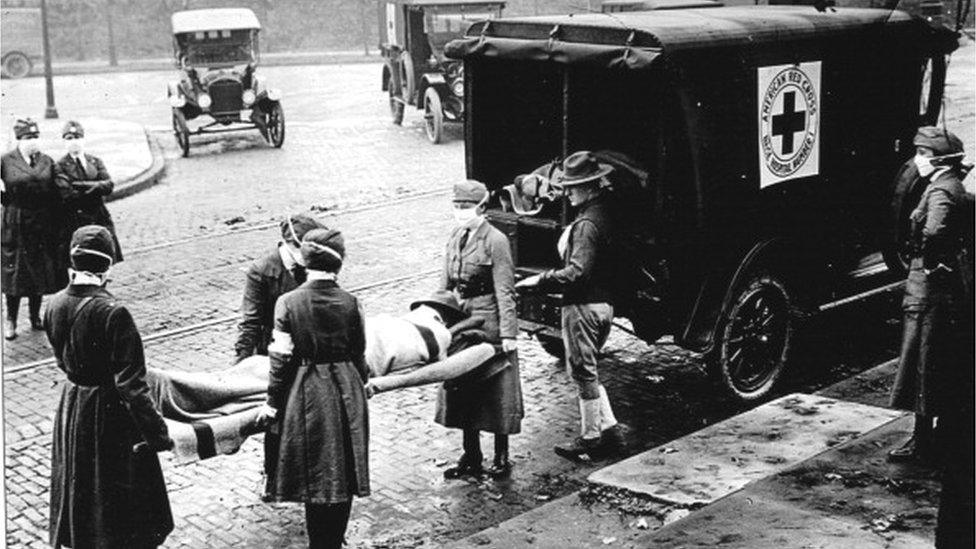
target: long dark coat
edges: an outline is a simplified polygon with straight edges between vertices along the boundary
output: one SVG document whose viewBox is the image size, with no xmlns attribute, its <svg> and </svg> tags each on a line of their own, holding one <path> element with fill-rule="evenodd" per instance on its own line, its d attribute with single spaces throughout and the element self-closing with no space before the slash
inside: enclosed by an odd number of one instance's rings
<svg viewBox="0 0 976 549">
<path fill-rule="evenodd" d="M 72 285 L 54 296 L 45 311 L 44 324 L 59 367 L 67 376 L 54 422 L 51 470 L 50 543 L 75 548 L 115 548 L 160 545 L 174 527 L 159 460 L 154 452 L 132 453 L 133 445 L 144 440 L 158 446 L 166 439 L 167 429 L 148 392 L 142 342 L 129 312 L 101 287 Z"/>
<path fill-rule="evenodd" d="M 334 281 L 311 280 L 279 298 L 275 310 L 275 330 L 290 335 L 292 348 L 290 356 L 274 343 L 269 347 L 271 364 L 267 404 L 279 410 L 281 442 L 271 496 L 275 500 L 322 504 L 345 502 L 356 496 L 369 496 L 368 443 L 368 413 L 364 386 L 368 373 L 364 357 L 365 337 L 362 312 L 355 297 L 340 288 Z"/>
<path fill-rule="evenodd" d="M 516 338 L 518 331 L 515 303 L 514 270 L 508 239 L 497 229 L 484 220 L 469 236 L 463 250 L 459 244 L 466 228 L 455 228 L 449 237 L 445 252 L 445 263 L 440 282 L 440 288 L 458 291 L 459 287 L 472 286 L 490 288 L 487 294 L 460 299 L 464 309 L 473 316 L 485 319 L 483 328 L 489 342 L 498 344 L 502 338 Z M 514 434 L 520 432 L 520 424 L 524 414 L 517 356 L 513 353 L 508 356 L 502 355 L 492 360 L 507 361 L 510 365 L 499 373 L 476 385 L 442 386 L 439 392 L 435 421 L 445 427 L 477 430 L 501 434 Z"/>
<path fill-rule="evenodd" d="M 293 275 L 284 265 L 278 247 L 276 247 L 250 265 L 247 272 L 241 307 L 241 320 L 238 326 L 238 335 L 235 345 L 235 353 L 238 361 L 253 355 L 267 355 L 267 348 L 270 343 L 274 320 L 275 303 L 280 296 L 296 288 L 298 283 Z"/>
<path fill-rule="evenodd" d="M 16 296 L 51 294 L 63 289 L 67 284 L 68 253 L 66 245 L 62 238 L 63 230 L 62 220 L 63 216 L 62 200 L 54 179 L 54 161 L 49 157 L 38 152 L 33 169 L 18 150 L 14 149 L 0 156 L 0 176 L 6 189 L 2 194 L 3 209 L 0 242 L 2 246 L 2 264 L 0 274 L 4 294 Z"/>
<path fill-rule="evenodd" d="M 114 184 L 101 159 L 92 155 L 84 154 L 85 162 L 84 170 L 71 155 L 66 155 L 58 161 L 55 170 L 56 183 L 61 193 L 65 208 L 64 237 L 68 243 L 76 228 L 87 225 L 99 225 L 107 228 L 113 236 L 116 252 L 115 263 L 122 262 L 123 256 L 112 218 L 105 204 L 105 198 L 113 192 Z"/>
<path fill-rule="evenodd" d="M 899 367 L 892 393 L 892 407 L 912 411 L 920 415 L 938 416 L 945 405 L 954 406 L 948 397 L 956 391 L 954 386 L 964 370 L 972 367 L 972 324 L 966 303 L 965 288 L 973 282 L 964 278 L 972 273 L 971 259 L 972 225 L 965 212 L 965 193 L 958 174 L 952 169 L 934 174 L 912 216 L 912 230 L 915 252 L 911 262 L 903 299 L 904 325 Z M 940 263 L 952 270 L 935 270 Z"/>
</svg>

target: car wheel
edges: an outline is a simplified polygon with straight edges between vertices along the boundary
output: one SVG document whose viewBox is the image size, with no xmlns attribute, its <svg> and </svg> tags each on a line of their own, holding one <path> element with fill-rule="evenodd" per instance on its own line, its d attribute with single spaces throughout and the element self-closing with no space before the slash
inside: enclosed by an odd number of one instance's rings
<svg viewBox="0 0 976 549">
<path fill-rule="evenodd" d="M 558 359 L 563 360 L 565 357 L 565 348 L 562 339 L 547 335 L 541 334 L 536 334 L 536 338 L 542 348 L 550 355 Z"/>
<path fill-rule="evenodd" d="M 32 68 L 32 63 L 26 55 L 20 52 L 12 52 L 3 57 L 2 64 L 3 73 L 9 77 L 15 79 L 22 78 L 28 75 Z"/>
<path fill-rule="evenodd" d="M 441 142 L 443 135 L 443 124 L 444 126 L 442 101 L 435 88 L 428 88 L 425 93 L 424 102 L 424 108 L 425 128 L 428 139 L 431 143 L 436 144 Z"/>
<path fill-rule="evenodd" d="M 741 403 L 753 403 L 771 395 L 786 370 L 795 328 L 792 299 L 785 285 L 777 277 L 763 272 L 753 277 L 736 292 L 729 313 L 719 329 L 717 347 L 711 358 L 713 371 L 723 390 Z"/>
<path fill-rule="evenodd" d="M 387 86 L 389 97 L 389 104 L 391 112 L 393 124 L 397 125 L 401 125 L 403 120 L 405 108 L 403 97 L 397 93 L 397 89 L 392 74 L 387 76 Z"/>
<path fill-rule="evenodd" d="M 274 104 L 268 116 L 268 142 L 276 148 L 282 147 L 285 137 L 285 118 L 281 104 L 279 102 Z"/>
<path fill-rule="evenodd" d="M 900 276 L 907 273 L 911 259 L 911 213 L 919 203 L 927 185 L 925 180 L 919 177 L 908 180 L 897 181 L 893 192 L 889 218 L 888 222 L 892 224 L 888 239 L 883 250 L 883 256 L 889 269 Z"/>
<path fill-rule="evenodd" d="M 173 109 L 172 116 L 172 122 L 175 138 L 177 143 L 180 148 L 183 157 L 188 157 L 190 148 L 189 130 L 184 116 L 179 109 Z"/>
</svg>

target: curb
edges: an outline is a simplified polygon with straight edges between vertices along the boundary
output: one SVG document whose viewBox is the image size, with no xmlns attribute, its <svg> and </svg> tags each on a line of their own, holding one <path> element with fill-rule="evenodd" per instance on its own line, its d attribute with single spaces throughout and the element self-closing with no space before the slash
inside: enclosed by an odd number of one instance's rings
<svg viewBox="0 0 976 549">
<path fill-rule="evenodd" d="M 165 174 L 166 165 L 158 138 L 150 134 L 148 130 L 144 130 L 146 137 L 153 159 L 151 166 L 142 172 L 131 178 L 116 185 L 114 191 L 106 198 L 106 202 L 110 202 L 130 196 L 149 188 L 153 186 L 159 182 Z"/>
</svg>

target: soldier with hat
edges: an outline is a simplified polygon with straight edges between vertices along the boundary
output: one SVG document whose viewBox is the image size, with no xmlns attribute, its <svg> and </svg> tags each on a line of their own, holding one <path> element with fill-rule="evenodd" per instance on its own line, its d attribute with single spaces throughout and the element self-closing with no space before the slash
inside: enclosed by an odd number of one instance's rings
<svg viewBox="0 0 976 549">
<path fill-rule="evenodd" d="M 597 355 L 609 335 L 613 316 L 612 302 L 615 262 L 613 255 L 611 219 L 602 191 L 608 184 L 605 178 L 613 168 L 600 162 L 588 151 L 579 151 L 566 158 L 554 183 L 560 187 L 577 213 L 575 220 L 564 231 L 558 241 L 558 250 L 566 266 L 526 278 L 517 284 L 517 288 L 533 288 L 549 292 L 562 292 L 562 336 L 566 351 L 567 368 L 577 385 L 579 407 L 581 414 L 581 435 L 569 443 L 555 446 L 555 453 L 570 459 L 602 457 L 622 450 L 624 445 L 623 432 L 614 415 L 606 390 L 598 380 Z"/>
<path fill-rule="evenodd" d="M 273 329 L 275 304 L 280 296 L 293 290 L 306 280 L 306 272 L 301 252 L 301 240 L 311 230 L 325 227 L 313 217 L 300 213 L 291 215 L 280 223 L 280 240 L 277 245 L 252 263 L 247 270 L 241 308 L 241 319 L 238 325 L 238 335 L 235 345 L 235 363 L 253 355 L 267 355 Z M 268 483 L 273 477 L 277 459 L 279 440 L 277 430 L 271 429 L 264 436 L 265 473 Z M 265 496 L 270 493 L 272 487 L 268 484 Z"/>
<path fill-rule="evenodd" d="M 482 328 L 487 342 L 500 344 L 505 352 L 496 358 L 505 367 L 489 369 L 499 372 L 477 383 L 445 384 L 439 391 L 435 421 L 446 427 L 461 429 L 463 434 L 463 453 L 456 465 L 445 470 L 444 477 L 450 479 L 483 474 L 480 431 L 494 433 L 494 455 L 492 465 L 486 472 L 495 480 L 509 478 L 512 468 L 509 458 L 509 435 L 520 432 L 521 419 L 524 415 L 516 346 L 518 330 L 515 302 L 514 269 L 509 242 L 505 235 L 486 221 L 484 214 L 489 196 L 487 188 L 480 182 L 468 180 L 455 183 L 453 191 L 453 210 L 456 226 L 448 238 L 439 289 L 453 291 L 467 314 L 483 320 Z"/>
<path fill-rule="evenodd" d="M 161 467 L 155 452 L 172 449 L 173 442 L 149 390 L 141 337 L 130 313 L 103 287 L 115 257 L 114 242 L 107 228 L 90 224 L 75 231 L 70 242 L 71 285 L 54 296 L 45 312 L 44 325 L 59 368 L 67 374 L 54 422 L 50 487 L 50 543 L 56 547 L 155 547 L 162 544 L 174 526 Z"/>
<path fill-rule="evenodd" d="M 892 392 L 892 407 L 915 412 L 914 434 L 905 444 L 889 453 L 891 462 L 930 458 L 935 447 L 933 436 L 933 418 L 969 405 L 971 414 L 972 395 L 973 237 L 972 203 L 961 182 L 970 168 L 962 163 L 964 153 L 961 141 L 949 131 L 934 127 L 921 127 L 913 140 L 918 154 L 911 160 L 925 186 L 921 199 L 910 216 L 911 260 L 903 298 L 904 325 L 898 372 Z"/>
<path fill-rule="evenodd" d="M 2 265 L 0 271 L 2 289 L 6 299 L 6 320 L 4 324 L 4 337 L 9 340 L 16 338 L 16 326 L 21 297 L 27 296 L 31 327 L 36 330 L 43 329 L 40 312 L 43 295 L 57 292 L 67 284 L 67 256 L 62 231 L 62 201 L 55 182 L 55 162 L 39 150 L 39 129 L 37 123 L 28 118 L 16 122 L 14 128 L 17 143 L 16 148 L 0 156 L 0 201 L 3 205 L 2 224 Z"/>
<path fill-rule="evenodd" d="M 68 153 L 58 161 L 55 167 L 55 180 L 61 192 L 66 213 L 65 226 L 65 239 L 68 240 L 75 229 L 87 225 L 98 225 L 106 227 L 112 235 L 115 246 L 115 263 L 121 262 L 123 258 L 112 218 L 105 205 L 105 198 L 113 192 L 114 184 L 101 159 L 85 152 L 85 132 L 83 127 L 78 121 L 68 121 L 63 128 L 62 135 Z"/>
<path fill-rule="evenodd" d="M 338 286 L 336 279 L 346 254 L 342 233 L 333 229 L 320 228 L 308 231 L 302 239 L 301 252 L 307 271 L 307 281 L 279 298 L 275 307 L 273 337 L 268 349 L 271 364 L 267 402 L 259 411 L 258 422 L 277 424 L 281 434 L 281 445 L 273 478 L 269 479 L 271 498 L 276 501 L 292 501 L 305 503 L 306 525 L 310 547 L 339 549 L 343 542 L 353 496 L 369 496 L 368 445 L 368 413 L 364 385 L 368 378 L 365 354 L 364 316 L 358 299 Z"/>
</svg>

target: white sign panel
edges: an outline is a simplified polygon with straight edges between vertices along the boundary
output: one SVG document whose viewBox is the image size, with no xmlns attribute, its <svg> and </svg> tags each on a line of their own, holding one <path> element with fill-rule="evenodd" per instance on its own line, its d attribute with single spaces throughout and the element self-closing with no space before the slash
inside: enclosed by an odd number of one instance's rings
<svg viewBox="0 0 976 549">
<path fill-rule="evenodd" d="M 397 5 L 393 3 L 386 3 L 386 29 L 388 45 L 391 46 L 400 46 L 396 30 Z"/>
<path fill-rule="evenodd" d="M 819 174 L 820 123 L 821 117 L 821 61 L 758 68 L 758 117 L 760 180 L 761 188 L 792 179 Z"/>
</svg>

